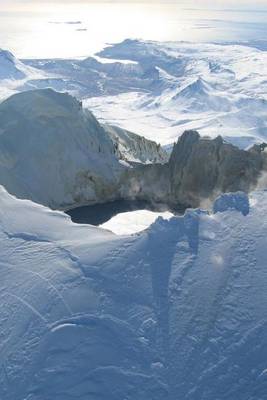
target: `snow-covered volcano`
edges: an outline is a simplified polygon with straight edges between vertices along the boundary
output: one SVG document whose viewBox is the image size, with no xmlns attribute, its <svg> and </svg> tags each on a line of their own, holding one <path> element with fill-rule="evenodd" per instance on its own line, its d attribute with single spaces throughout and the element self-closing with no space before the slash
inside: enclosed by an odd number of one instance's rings
<svg viewBox="0 0 267 400">
<path fill-rule="evenodd" d="M 184 217 L 156 221 L 147 231 L 137 235 L 120 237 L 100 229 L 72 224 L 67 216 L 27 201 L 17 200 L 1 189 L 0 196 L 0 239 L 1 243 L 0 318 L 1 344 L 0 377 L 0 398 L 6 400 L 67 400 L 86 400 L 90 398 L 106 400 L 175 400 L 179 397 L 190 400 L 238 400 L 251 399 L 264 400 L 267 388 L 266 371 L 267 348 L 266 323 L 267 319 L 266 231 L 267 200 L 266 192 L 252 194 L 249 215 L 243 216 L 244 196 L 240 194 L 226 198 L 216 204 L 216 215 L 200 211 L 188 211 Z"/>
<path fill-rule="evenodd" d="M 28 72 L 32 69 L 28 67 L 27 66 L 17 59 L 16 59 L 14 55 L 8 51 L 0 49 L 0 79 L 22 79 L 26 77 Z"/>
<path fill-rule="evenodd" d="M 27 65 L 21 61 L 16 58 L 12 53 L 6 50 L 0 49 L 0 100 L 5 98 L 13 94 L 17 91 L 17 88 L 24 84 L 26 80 L 35 79 L 43 79 L 46 75 L 45 73 L 32 67 Z"/>
<path fill-rule="evenodd" d="M 35 201 L 16 199 L 0 186 L 0 400 L 178 400 L 265 400 L 267 389 L 267 307 L 266 240 L 267 191 L 252 193 L 249 199 L 243 192 L 224 195 L 214 203 L 213 211 L 189 210 L 182 216 L 167 220 L 159 219 L 146 230 L 134 235 L 117 236 L 103 229 L 72 223 L 69 216 L 36 203 L 56 208 L 110 200 L 123 195 L 150 196 L 175 203 L 185 195 L 184 202 L 191 198 L 191 204 L 199 204 L 200 196 L 240 187 L 247 191 L 266 178 L 262 171 L 266 165 L 265 144 L 246 152 L 226 143 L 221 137 L 210 141 L 193 131 L 185 133 L 175 146 L 169 162 L 163 165 L 166 155 L 156 143 L 144 139 L 121 127 L 141 126 L 149 138 L 159 135 L 163 144 L 175 139 L 186 128 L 198 127 L 202 133 L 235 135 L 240 142 L 246 134 L 246 143 L 266 136 L 266 53 L 242 46 L 203 45 L 128 41 L 109 47 L 102 55 L 124 59 L 132 57 L 134 64 L 125 67 L 115 61 L 107 65 L 93 59 L 79 60 L 39 60 L 24 62 L 31 68 L 37 68 L 41 76 L 30 76 L 21 64 L 12 58 L 3 62 L 21 71 L 0 80 L 0 95 L 5 97 L 2 87 L 21 92 L 0 103 L 0 181 L 12 194 Z M 48 89 L 27 91 L 48 86 L 77 93 L 103 120 L 119 123 L 120 127 L 102 124 L 72 96 Z"/>
</svg>

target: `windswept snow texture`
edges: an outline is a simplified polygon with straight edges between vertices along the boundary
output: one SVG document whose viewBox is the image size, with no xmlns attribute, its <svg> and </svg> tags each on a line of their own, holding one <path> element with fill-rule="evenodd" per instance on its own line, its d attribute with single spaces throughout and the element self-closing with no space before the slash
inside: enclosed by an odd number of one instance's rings
<svg viewBox="0 0 267 400">
<path fill-rule="evenodd" d="M 239 211 L 228 211 L 210 215 L 205 212 L 189 210 L 184 217 L 176 217 L 169 220 L 158 219 L 148 230 L 133 236 L 118 236 L 97 227 L 74 225 L 67 216 L 27 201 L 17 200 L 1 189 L 0 196 L 0 238 L 1 242 L 0 321 L 0 398 L 6 400 L 86 400 L 91 399 L 114 400 L 174 400 L 178 398 L 192 400 L 265 400 L 267 388 L 267 299 L 266 295 L 267 283 L 266 262 L 267 192 L 252 194 L 250 213 L 246 217 Z"/>
<path fill-rule="evenodd" d="M 224 44 L 177 42 L 161 42 L 134 40 L 125 40 L 124 42 L 108 47 L 101 52 L 99 56 L 110 59 L 110 63 L 101 62 L 101 58 L 90 58 L 83 60 L 31 60 L 26 63 L 50 74 L 56 74 L 62 78 L 45 82 L 41 80 L 29 80 L 20 90 L 50 85 L 56 89 L 73 91 L 75 95 L 87 100 L 85 104 L 105 121 L 142 134 L 165 145 L 174 142 L 184 130 L 196 129 L 203 135 L 217 136 L 219 134 L 243 148 L 257 141 L 266 140 L 267 134 L 266 114 L 267 110 L 267 52 L 265 47 L 254 47 L 248 43 L 238 44 Z M 123 64 L 118 62 L 112 62 L 113 59 L 122 60 L 132 60 L 132 63 Z"/>
</svg>

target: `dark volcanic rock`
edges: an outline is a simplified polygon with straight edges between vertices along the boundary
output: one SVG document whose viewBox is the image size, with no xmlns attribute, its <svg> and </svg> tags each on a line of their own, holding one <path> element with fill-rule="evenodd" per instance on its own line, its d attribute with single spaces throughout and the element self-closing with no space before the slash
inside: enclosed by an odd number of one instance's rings
<svg viewBox="0 0 267 400">
<path fill-rule="evenodd" d="M 136 169 L 128 171 L 123 178 L 123 195 L 138 198 L 164 203 L 174 208 L 180 205 L 198 207 L 202 200 L 208 199 L 213 200 L 221 193 L 240 191 L 248 192 L 256 187 L 261 172 L 267 169 L 267 159 L 264 146 L 255 146 L 248 151 L 242 150 L 229 143 L 224 142 L 220 136 L 214 139 L 200 137 L 197 131 L 186 131 L 179 139 L 173 149 L 169 162 L 162 166 L 157 164 L 146 166 L 141 166 Z"/>
<path fill-rule="evenodd" d="M 171 185 L 171 202 L 175 203 L 177 201 L 194 206 L 198 206 L 201 200 L 212 197 L 213 198 L 219 193 L 241 191 L 248 192 L 256 186 L 259 175 L 263 167 L 265 157 L 263 152 L 245 151 L 223 141 L 223 139 L 219 136 L 213 140 L 201 137 L 196 131 L 186 131 L 178 141 L 173 150 L 170 160 L 169 165 Z"/>
</svg>

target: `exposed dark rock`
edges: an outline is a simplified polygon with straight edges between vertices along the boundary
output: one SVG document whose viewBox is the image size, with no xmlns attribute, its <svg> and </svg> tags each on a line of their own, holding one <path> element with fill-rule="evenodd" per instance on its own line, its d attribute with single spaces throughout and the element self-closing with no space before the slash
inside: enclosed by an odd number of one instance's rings
<svg viewBox="0 0 267 400">
<path fill-rule="evenodd" d="M 171 202 L 179 201 L 183 203 L 188 203 L 193 206 L 198 206 L 201 199 L 213 197 L 219 193 L 241 191 L 247 192 L 256 186 L 259 175 L 263 167 L 265 154 L 242 150 L 228 143 L 224 142 L 220 136 L 213 140 L 201 138 L 197 132 L 193 131 L 187 131 L 181 137 L 175 146 L 171 156 L 169 164 L 171 184 Z"/>
<path fill-rule="evenodd" d="M 216 139 L 201 138 L 197 131 L 186 131 L 179 139 L 173 149 L 169 162 L 163 166 L 159 165 L 141 166 L 134 170 L 127 171 L 127 183 L 123 180 L 123 191 L 124 195 L 128 193 L 129 197 L 143 198 L 151 201 L 161 202 L 175 208 L 179 205 L 198 207 L 202 200 L 209 199 L 214 200 L 220 193 L 241 191 L 248 192 L 256 187 L 261 172 L 267 168 L 267 159 L 264 145 L 254 147 L 248 151 L 242 150 L 226 142 L 219 135 Z"/>
</svg>

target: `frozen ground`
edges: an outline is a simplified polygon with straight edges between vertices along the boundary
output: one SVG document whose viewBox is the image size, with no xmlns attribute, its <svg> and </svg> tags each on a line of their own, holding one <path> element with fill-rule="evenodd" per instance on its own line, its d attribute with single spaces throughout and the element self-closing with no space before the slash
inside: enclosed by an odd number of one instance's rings
<svg viewBox="0 0 267 400">
<path fill-rule="evenodd" d="M 86 400 L 90 398 L 106 400 L 126 399 L 131 400 L 175 400 L 179 398 L 193 400 L 265 400 L 267 387 L 267 339 L 266 332 L 267 304 L 266 291 L 267 285 L 266 262 L 267 195 L 264 191 L 253 194 L 250 199 L 250 212 L 245 217 L 242 213 L 244 198 L 241 194 L 224 201 L 216 207 L 217 214 L 210 214 L 198 211 L 188 211 L 185 216 L 168 220 L 159 219 L 146 231 L 130 236 L 117 236 L 103 229 L 73 224 L 67 216 L 27 201 L 17 200 L 1 189 L 0 198 L 0 238 L 1 242 L 0 323 L 1 340 L 0 351 L 0 398 L 7 400 Z"/>
</svg>

